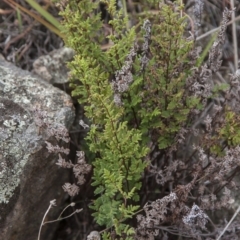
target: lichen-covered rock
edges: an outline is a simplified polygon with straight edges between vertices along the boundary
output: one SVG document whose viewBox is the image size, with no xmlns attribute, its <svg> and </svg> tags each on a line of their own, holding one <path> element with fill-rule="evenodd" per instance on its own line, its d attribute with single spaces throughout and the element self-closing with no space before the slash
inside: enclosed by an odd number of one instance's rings
<svg viewBox="0 0 240 240">
<path fill-rule="evenodd" d="M 68 95 L 56 88 L 50 85 L 39 78 L 33 77 L 30 73 L 17 68 L 11 64 L 0 59 L 0 239 L 13 240 L 26 240 L 37 239 L 38 231 L 44 214 L 51 200 L 56 199 L 58 206 L 61 206 L 64 196 L 61 186 L 67 181 L 69 172 L 63 169 L 59 169 L 56 164 L 58 156 L 48 153 L 45 142 L 46 140 L 53 143 L 56 140 L 48 134 L 48 130 L 57 125 L 61 124 L 68 128 L 70 127 L 74 119 L 74 111 L 71 99 Z M 46 240 L 50 239 L 55 230 L 56 224 L 43 225 L 42 235 L 42 239 Z M 37 123 L 39 116 L 36 116 L 36 108 L 46 114 L 42 120 L 47 122 L 47 127 L 42 127 Z M 59 210 L 54 207 L 49 214 L 49 218 L 56 218 Z"/>
</svg>

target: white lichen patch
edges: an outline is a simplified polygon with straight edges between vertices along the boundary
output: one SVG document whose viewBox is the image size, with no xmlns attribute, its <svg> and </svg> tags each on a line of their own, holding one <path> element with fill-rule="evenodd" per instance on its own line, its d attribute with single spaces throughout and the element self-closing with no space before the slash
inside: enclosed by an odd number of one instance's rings
<svg viewBox="0 0 240 240">
<path fill-rule="evenodd" d="M 28 147 L 28 143 L 27 139 L 23 136 L 24 132 L 21 130 L 25 129 L 25 124 L 23 124 L 23 120 L 19 125 L 12 119 L 4 121 L 0 128 L 0 135 L 1 133 L 0 142 L 1 155 L 0 158 L 0 176 L 1 180 L 0 189 L 0 203 L 8 203 L 14 191 L 19 184 L 22 171 L 28 159 L 29 155 L 28 150 L 27 152 Z M 1 137 L 4 136 L 4 139 Z"/>
<path fill-rule="evenodd" d="M 30 150 L 29 146 L 31 145 L 30 141 L 35 137 L 35 140 L 37 140 L 36 132 L 32 131 L 30 137 L 28 133 L 30 127 L 34 128 L 34 125 L 30 125 L 30 116 L 28 116 L 27 112 L 23 109 L 17 104 L 8 99 L 0 99 L 1 105 L 3 106 L 0 117 L 0 183 L 0 203 L 8 203 L 20 181 L 20 177 L 22 176 L 22 172 L 30 154 Z"/>
</svg>

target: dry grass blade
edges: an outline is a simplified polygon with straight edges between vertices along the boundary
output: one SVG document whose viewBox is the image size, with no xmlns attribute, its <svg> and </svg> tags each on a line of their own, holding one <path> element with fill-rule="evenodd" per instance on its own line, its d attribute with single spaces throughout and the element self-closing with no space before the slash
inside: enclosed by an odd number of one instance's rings
<svg viewBox="0 0 240 240">
<path fill-rule="evenodd" d="M 238 68 L 238 53 L 237 38 L 236 27 L 236 23 L 234 20 L 232 23 L 232 31 L 233 39 L 234 55 L 234 62 L 235 70 L 239 69 Z M 234 8 L 234 0 L 231 0 L 231 6 L 233 10 Z M 235 11 L 233 11 L 232 14 L 232 20 L 236 19 L 235 18 Z"/>
<path fill-rule="evenodd" d="M 229 222 L 221 233 L 218 237 L 217 240 L 221 240 L 220 239 L 226 231 L 230 225 L 236 217 L 240 210 L 240 205 Z"/>
<path fill-rule="evenodd" d="M 203 38 L 207 37 L 207 36 L 216 32 L 220 29 L 220 27 L 216 27 L 218 28 L 215 28 L 205 33 L 198 37 L 197 38 L 196 40 L 198 41 L 202 39 Z M 226 24 L 228 25 L 232 24 L 232 23 L 240 20 L 240 16 L 237 17 L 231 21 Z"/>
<path fill-rule="evenodd" d="M 12 0 L 2 0 L 9 5 L 14 8 L 18 8 L 18 9 L 32 17 L 37 21 L 44 25 L 46 27 L 51 31 L 58 35 L 60 37 L 64 39 L 65 36 L 61 33 L 60 29 L 56 28 L 56 27 L 39 16 L 37 15 L 25 8 L 20 5 Z"/>
</svg>

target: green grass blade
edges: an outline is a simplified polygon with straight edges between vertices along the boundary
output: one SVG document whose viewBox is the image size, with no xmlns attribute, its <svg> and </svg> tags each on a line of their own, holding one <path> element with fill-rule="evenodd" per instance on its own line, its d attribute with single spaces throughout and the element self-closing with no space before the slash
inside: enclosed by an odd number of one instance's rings
<svg viewBox="0 0 240 240">
<path fill-rule="evenodd" d="M 42 16 L 54 26 L 58 29 L 61 30 L 62 28 L 62 26 L 59 21 L 55 18 L 42 7 L 36 2 L 34 1 L 36 0 L 26 0 L 26 2 L 28 2 L 31 6 L 33 8 Z"/>
</svg>

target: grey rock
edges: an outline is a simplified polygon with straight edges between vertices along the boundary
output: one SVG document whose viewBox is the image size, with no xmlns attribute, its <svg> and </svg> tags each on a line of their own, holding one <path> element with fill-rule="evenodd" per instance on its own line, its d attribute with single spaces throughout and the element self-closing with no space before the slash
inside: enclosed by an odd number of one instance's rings
<svg viewBox="0 0 240 240">
<path fill-rule="evenodd" d="M 28 72 L 20 69 L 0 58 L 0 239 L 13 240 L 26 240 L 37 239 L 38 231 L 43 217 L 48 207 L 51 200 L 57 199 L 57 205 L 61 207 L 65 196 L 61 186 L 68 181 L 70 172 L 65 169 L 60 169 L 56 164 L 58 156 L 47 152 L 45 141 L 48 141 L 55 145 L 59 143 L 54 138 L 49 136 L 48 129 L 53 128 L 57 125 L 63 125 L 68 128 L 72 125 L 75 115 L 73 105 L 70 96 L 39 78 L 35 77 Z M 51 238 L 57 225 L 57 223 L 44 225 L 42 230 L 41 239 L 47 240 Z M 41 109 L 42 112 L 46 113 L 45 121 L 47 122 L 47 127 L 43 127 L 39 126 L 37 120 L 36 109 Z M 56 219 L 60 211 L 57 207 L 51 209 L 46 220 Z M 66 146 L 63 144 L 58 144 L 61 146 Z"/>
<path fill-rule="evenodd" d="M 68 82 L 68 74 L 69 70 L 68 70 L 66 62 L 67 62 L 73 59 L 74 54 L 74 50 L 70 48 L 64 47 L 63 48 L 55 50 L 51 52 L 47 55 L 42 56 L 35 60 L 33 64 L 33 69 L 34 67 L 33 73 L 37 74 L 39 76 L 50 83 L 55 85 L 58 84 L 64 84 Z"/>
<path fill-rule="evenodd" d="M 101 237 L 99 232 L 97 231 L 94 231 L 90 232 L 91 233 L 87 236 L 87 240 L 101 240 Z"/>
</svg>

